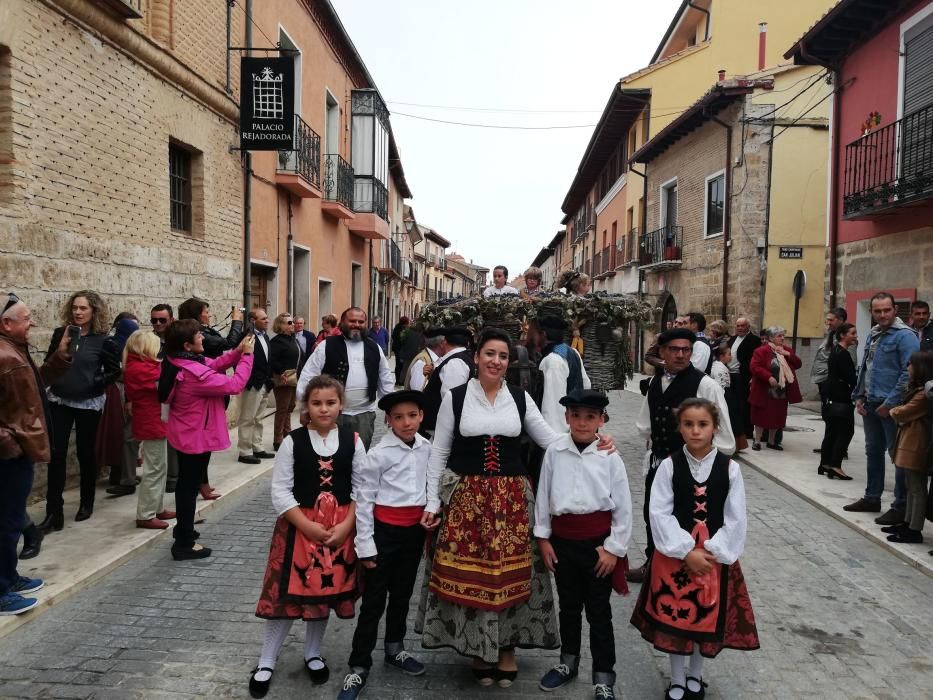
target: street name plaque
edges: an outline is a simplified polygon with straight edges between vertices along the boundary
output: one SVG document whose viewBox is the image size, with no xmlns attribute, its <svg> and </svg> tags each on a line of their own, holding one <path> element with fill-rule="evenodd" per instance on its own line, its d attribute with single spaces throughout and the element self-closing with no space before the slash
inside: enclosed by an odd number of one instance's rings
<svg viewBox="0 0 933 700">
<path fill-rule="evenodd" d="M 240 75 L 240 149 L 245 150 L 294 150 L 294 58 L 289 57 L 241 58 Z"/>
</svg>

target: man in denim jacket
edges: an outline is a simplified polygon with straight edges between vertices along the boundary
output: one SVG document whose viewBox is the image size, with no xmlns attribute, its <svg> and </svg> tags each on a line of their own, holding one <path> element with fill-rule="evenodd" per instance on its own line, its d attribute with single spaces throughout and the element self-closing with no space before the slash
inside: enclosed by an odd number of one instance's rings
<svg viewBox="0 0 933 700">
<path fill-rule="evenodd" d="M 896 306 L 893 296 L 886 292 L 879 292 L 870 299 L 870 306 L 874 325 L 868 336 L 859 368 L 857 383 L 852 396 L 859 414 L 863 417 L 867 462 L 867 484 L 864 497 L 851 504 L 844 506 L 844 510 L 854 512 L 880 512 L 885 473 L 885 451 L 892 455 L 897 429 L 895 422 L 889 415 L 889 411 L 902 403 L 908 380 L 907 368 L 910 356 L 920 348 L 917 335 L 896 316 Z M 894 500 L 890 509 L 875 521 L 879 524 L 888 525 L 898 524 L 904 520 L 906 490 L 903 470 L 896 467 Z"/>
</svg>

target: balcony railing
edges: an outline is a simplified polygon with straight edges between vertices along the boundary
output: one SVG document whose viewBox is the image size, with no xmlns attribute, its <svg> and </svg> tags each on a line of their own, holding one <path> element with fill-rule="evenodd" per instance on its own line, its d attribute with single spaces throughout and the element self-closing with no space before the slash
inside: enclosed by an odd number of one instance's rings
<svg viewBox="0 0 933 700">
<path fill-rule="evenodd" d="M 388 221 L 387 199 L 388 195 L 386 186 L 373 176 L 365 175 L 354 175 L 354 188 L 353 205 L 354 211 L 364 213 L 373 213 L 383 220 Z"/>
<path fill-rule="evenodd" d="M 426 289 L 426 302 L 431 303 L 437 301 L 438 297 L 437 292 L 432 289 Z"/>
<path fill-rule="evenodd" d="M 295 115 L 293 141 L 295 148 L 291 150 L 279 150 L 278 155 L 278 171 L 298 174 L 315 188 L 320 188 L 321 160 L 320 137 L 300 116 Z"/>
<path fill-rule="evenodd" d="M 865 218 L 876 212 L 933 198 L 933 104 L 885 126 L 874 130 L 846 146 L 843 215 L 846 219 Z"/>
<path fill-rule="evenodd" d="M 672 225 L 644 234 L 640 237 L 639 258 L 639 266 L 644 269 L 659 270 L 679 268 L 682 262 L 683 227 Z"/>
<path fill-rule="evenodd" d="M 354 174 L 353 169 L 339 154 L 325 154 L 324 196 L 325 200 L 337 202 L 349 209 L 353 209 Z"/>
<path fill-rule="evenodd" d="M 638 262 L 638 260 L 635 253 L 639 236 L 638 228 L 634 228 L 629 231 L 628 235 L 619 240 L 617 244 L 615 265 L 616 269 Z"/>
<path fill-rule="evenodd" d="M 401 250 L 397 244 L 393 241 L 387 241 L 386 244 L 385 256 L 382 269 L 383 272 L 394 272 L 399 278 L 403 277 L 403 262 Z"/>
</svg>

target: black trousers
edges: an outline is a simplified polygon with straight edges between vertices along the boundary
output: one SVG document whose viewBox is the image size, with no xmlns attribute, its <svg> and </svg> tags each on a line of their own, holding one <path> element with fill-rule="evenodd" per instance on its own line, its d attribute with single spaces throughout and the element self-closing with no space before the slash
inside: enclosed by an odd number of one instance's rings
<svg viewBox="0 0 933 700">
<path fill-rule="evenodd" d="M 194 529 L 194 523 L 197 498 L 202 479 L 211 458 L 211 451 L 197 454 L 190 454 L 177 451 L 179 471 L 175 494 L 176 514 L 176 524 L 173 530 L 174 546 L 180 549 L 190 549 L 198 539 L 199 535 Z"/>
<path fill-rule="evenodd" d="M 841 468 L 842 462 L 855 431 L 854 408 L 851 408 L 847 416 L 837 417 L 827 416 L 825 420 L 826 430 L 821 452 L 821 464 L 828 466 Z"/>
<path fill-rule="evenodd" d="M 645 480 L 645 486 L 643 512 L 643 516 L 646 526 L 647 544 L 645 550 L 646 556 L 646 560 L 650 560 L 655 548 L 651 529 L 649 513 L 651 488 L 657 471 L 657 466 L 653 467 L 649 467 Z"/>
<path fill-rule="evenodd" d="M 558 560 L 555 573 L 555 578 L 559 601 L 559 617 L 562 655 L 580 656 L 582 628 L 582 614 L 585 610 L 587 620 L 590 626 L 590 650 L 593 661 L 593 673 L 613 673 L 616 659 L 610 600 L 612 591 L 611 574 L 599 579 L 594 571 L 598 558 L 596 547 L 601 546 L 605 538 L 573 542 L 553 536 L 549 539 Z"/>
<path fill-rule="evenodd" d="M 385 612 L 385 645 L 403 642 L 406 632 L 409 606 L 422 555 L 425 539 L 425 531 L 420 524 L 406 527 L 389 525 L 376 520 L 374 524 L 374 538 L 377 550 L 376 567 L 363 569 L 365 581 L 361 607 L 353 639 L 349 666 L 368 669 L 372 666 L 372 652 L 376 645 L 379 622 Z"/>
<path fill-rule="evenodd" d="M 95 443 L 101 411 L 71 408 L 58 403 L 50 403 L 53 440 L 51 458 L 48 468 L 47 499 L 46 510 L 48 514 L 57 514 L 63 511 L 63 494 L 66 478 L 66 462 L 71 431 L 75 429 L 76 449 L 80 470 L 80 503 L 93 508 L 98 470 Z"/>
</svg>

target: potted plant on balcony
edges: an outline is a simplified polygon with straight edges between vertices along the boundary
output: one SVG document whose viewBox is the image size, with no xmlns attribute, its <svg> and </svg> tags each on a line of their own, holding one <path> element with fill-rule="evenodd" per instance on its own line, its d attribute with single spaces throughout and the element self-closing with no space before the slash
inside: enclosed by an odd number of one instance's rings
<svg viewBox="0 0 933 700">
<path fill-rule="evenodd" d="M 877 111 L 871 111 L 861 126 L 861 134 L 864 136 L 868 135 L 874 128 L 880 125 L 881 121 L 881 114 Z"/>
</svg>

